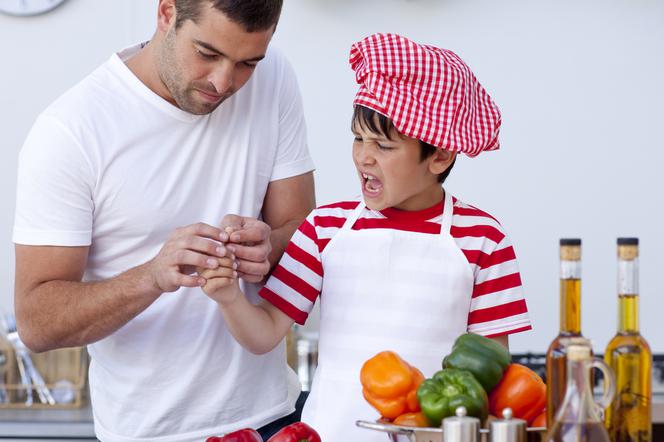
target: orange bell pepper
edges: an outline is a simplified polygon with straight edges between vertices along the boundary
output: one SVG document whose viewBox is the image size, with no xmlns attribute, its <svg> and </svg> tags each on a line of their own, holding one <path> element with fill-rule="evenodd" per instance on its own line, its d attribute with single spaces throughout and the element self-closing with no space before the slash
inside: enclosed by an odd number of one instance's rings
<svg viewBox="0 0 664 442">
<path fill-rule="evenodd" d="M 394 419 L 393 424 L 397 425 L 415 427 L 429 427 L 429 422 L 425 415 L 421 412 L 409 412 L 401 415 Z"/>
<path fill-rule="evenodd" d="M 419 403 L 417 399 L 417 389 L 424 380 L 424 376 L 418 369 L 411 366 L 392 351 L 384 351 L 374 356 L 363 364 L 360 374 L 360 378 L 363 388 L 363 396 L 384 418 L 393 419 L 405 413 L 420 411 Z"/>
<path fill-rule="evenodd" d="M 514 417 L 520 418 L 525 420 L 530 424 L 542 411 L 545 407 L 546 403 L 546 386 L 540 377 L 533 371 L 527 367 L 519 364 L 510 364 L 504 374 L 497 386 L 492 390 L 489 396 L 489 409 L 491 414 L 498 416 L 502 416 L 503 409 L 508 407 L 512 409 Z"/>
</svg>

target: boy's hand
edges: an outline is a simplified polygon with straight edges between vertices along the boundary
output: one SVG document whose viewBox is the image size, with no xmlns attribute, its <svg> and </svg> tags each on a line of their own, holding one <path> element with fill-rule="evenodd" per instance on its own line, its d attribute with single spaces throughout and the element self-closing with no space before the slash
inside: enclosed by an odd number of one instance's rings
<svg viewBox="0 0 664 442">
<path fill-rule="evenodd" d="M 224 232 L 221 236 L 221 240 L 236 257 L 238 265 L 237 270 L 240 277 L 248 282 L 261 282 L 269 272 L 271 267 L 268 257 L 272 248 L 270 241 L 271 227 L 265 223 L 254 218 L 231 215 L 226 215 L 223 219 L 220 226 Z"/>
<path fill-rule="evenodd" d="M 234 259 L 228 257 L 218 258 L 219 266 L 214 269 L 198 268 L 197 270 L 200 276 L 206 280 L 205 284 L 202 286 L 202 290 L 212 299 L 221 304 L 228 303 L 234 301 L 237 297 L 243 295 L 239 287 L 237 277 L 238 275 L 236 270 L 237 264 Z"/>
</svg>

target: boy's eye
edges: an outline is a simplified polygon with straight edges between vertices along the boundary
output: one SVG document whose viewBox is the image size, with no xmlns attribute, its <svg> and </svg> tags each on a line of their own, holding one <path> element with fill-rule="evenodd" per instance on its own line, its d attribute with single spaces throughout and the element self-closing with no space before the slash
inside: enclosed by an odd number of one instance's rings
<svg viewBox="0 0 664 442">
<path fill-rule="evenodd" d="M 251 68 L 255 68 L 257 66 L 257 62 L 243 62 L 243 64 L 247 67 Z"/>
<path fill-rule="evenodd" d="M 362 138 L 358 136 L 355 136 L 354 138 L 354 142 L 355 141 L 361 142 L 362 140 Z"/>
<path fill-rule="evenodd" d="M 393 150 L 394 148 L 389 146 L 385 146 L 378 143 L 377 144 L 378 148 L 381 150 Z"/>
</svg>

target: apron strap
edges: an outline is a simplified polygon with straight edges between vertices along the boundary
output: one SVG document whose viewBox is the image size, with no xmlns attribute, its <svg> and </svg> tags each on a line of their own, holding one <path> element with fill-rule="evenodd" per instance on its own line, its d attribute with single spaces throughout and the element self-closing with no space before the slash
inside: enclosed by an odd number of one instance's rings
<svg viewBox="0 0 664 442">
<path fill-rule="evenodd" d="M 361 199 L 357 207 L 349 217 L 344 224 L 341 230 L 350 230 L 355 223 L 359 218 L 365 207 L 365 204 L 363 199 Z"/>
<path fill-rule="evenodd" d="M 452 222 L 453 210 L 453 204 L 452 195 L 447 191 L 445 191 L 444 203 L 443 208 L 443 215 L 441 223 L 441 237 L 449 234 Z"/>
</svg>

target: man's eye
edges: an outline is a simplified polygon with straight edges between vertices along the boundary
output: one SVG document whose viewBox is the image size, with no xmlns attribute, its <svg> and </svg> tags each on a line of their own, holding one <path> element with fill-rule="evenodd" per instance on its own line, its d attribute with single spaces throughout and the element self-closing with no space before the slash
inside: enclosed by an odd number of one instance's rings
<svg viewBox="0 0 664 442">
<path fill-rule="evenodd" d="M 216 56 L 216 54 L 203 52 L 204 51 L 197 50 L 197 53 L 201 58 L 206 59 L 214 59 Z"/>
</svg>

